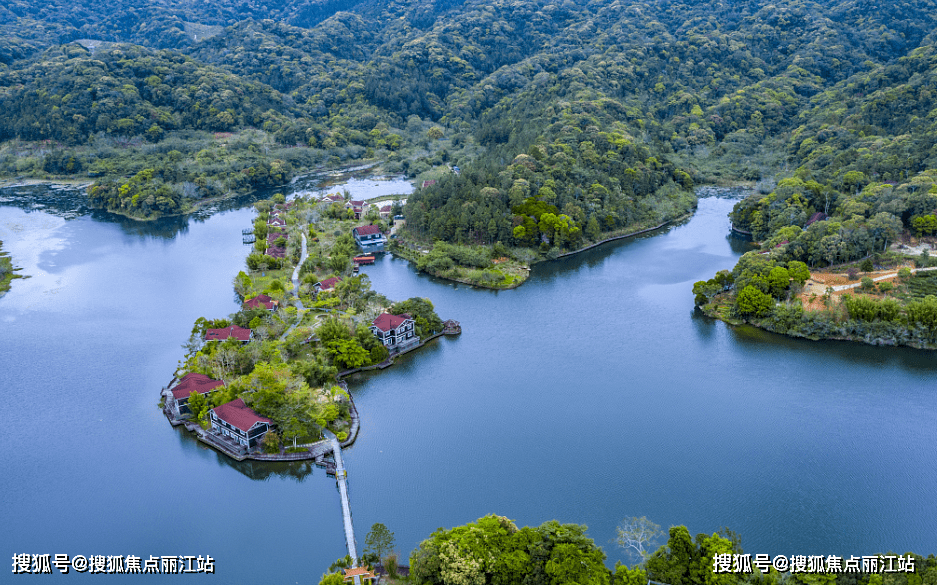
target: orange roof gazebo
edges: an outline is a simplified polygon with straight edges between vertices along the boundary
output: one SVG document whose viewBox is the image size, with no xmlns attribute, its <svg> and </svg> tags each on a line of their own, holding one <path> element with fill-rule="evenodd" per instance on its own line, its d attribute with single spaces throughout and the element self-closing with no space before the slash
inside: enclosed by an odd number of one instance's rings
<svg viewBox="0 0 937 585">
<path fill-rule="evenodd" d="M 344 569 L 344 581 L 353 581 L 355 577 L 359 577 L 362 579 L 369 579 L 373 580 L 377 578 L 373 573 L 366 568 L 362 567 L 357 568 Z"/>
</svg>

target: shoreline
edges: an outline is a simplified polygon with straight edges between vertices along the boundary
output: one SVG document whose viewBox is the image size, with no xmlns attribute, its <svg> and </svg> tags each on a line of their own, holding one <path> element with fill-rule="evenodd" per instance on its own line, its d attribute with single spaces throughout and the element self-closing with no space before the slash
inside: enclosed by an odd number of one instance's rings
<svg viewBox="0 0 937 585">
<path fill-rule="evenodd" d="M 904 348 L 913 349 L 918 351 L 931 352 L 937 351 L 937 345 L 923 345 L 915 342 L 909 343 L 876 343 L 863 337 L 837 336 L 811 336 L 778 331 L 757 322 L 745 320 L 737 320 L 720 316 L 717 311 L 710 311 L 700 308 L 701 312 L 708 317 L 723 322 L 732 327 L 751 327 L 761 331 L 791 339 L 804 340 L 814 342 L 822 342 L 831 341 L 851 343 L 858 343 L 868 346 L 886 348 Z"/>
<path fill-rule="evenodd" d="M 598 247 L 604 244 L 645 234 L 664 228 L 671 224 L 685 220 L 693 216 L 696 211 L 695 206 L 691 211 L 652 227 L 640 229 L 636 231 L 609 237 L 579 249 L 561 254 L 553 259 L 544 259 L 532 261 L 530 267 L 526 267 L 526 273 L 523 278 L 507 286 L 490 286 L 480 283 L 473 282 L 460 278 L 454 278 L 425 271 L 421 271 L 436 278 L 489 290 L 512 290 L 524 284 L 529 278 L 533 265 L 550 262 L 569 257 Z M 390 253 L 416 265 L 417 261 L 396 249 L 390 251 Z"/>
<path fill-rule="evenodd" d="M 557 257 L 557 259 L 564 258 L 589 250 L 610 242 L 640 235 L 661 229 L 673 223 L 685 220 L 693 216 L 696 210 L 693 211 L 664 222 L 656 226 L 621 235 L 610 237 L 580 249 L 563 254 Z"/>
<path fill-rule="evenodd" d="M 197 440 L 237 461 L 250 460 L 274 462 L 286 462 L 315 460 L 317 465 L 328 468 L 325 455 L 333 449 L 330 441 L 327 437 L 310 444 L 302 445 L 307 451 L 301 452 L 289 452 L 270 454 L 261 452 L 240 454 L 211 432 L 190 419 L 179 419 L 174 417 L 168 402 L 161 409 L 173 427 L 183 426 L 186 430 L 194 434 Z M 351 422 L 348 437 L 339 443 L 342 449 L 349 447 L 356 441 L 360 430 L 360 417 L 351 393 L 344 378 L 360 372 L 383 369 L 394 365 L 396 358 L 421 348 L 430 342 L 444 335 L 457 335 L 461 333 L 461 328 L 457 331 L 445 329 L 428 337 L 415 345 L 388 357 L 384 362 L 340 372 L 336 376 L 337 382 L 349 396 Z M 175 381 L 175 377 L 160 391 L 164 398 Z"/>
<path fill-rule="evenodd" d="M 18 177 L 16 178 L 0 178 L 0 188 L 8 188 L 25 187 L 39 185 L 47 185 L 51 187 L 81 189 L 85 189 L 95 184 L 95 181 L 89 181 L 85 179 L 49 179 L 27 178 Z"/>
<path fill-rule="evenodd" d="M 370 158 L 368 162 L 357 161 L 353 163 L 335 167 L 326 165 L 304 170 L 294 175 L 284 184 L 262 189 L 252 189 L 242 192 L 229 192 L 212 198 L 185 201 L 185 208 L 177 213 L 163 214 L 153 217 L 146 217 L 130 214 L 122 210 L 91 206 L 93 208 L 141 222 L 155 221 L 164 218 L 186 216 L 197 212 L 203 207 L 239 196 L 248 196 L 264 191 L 286 190 L 291 188 L 297 181 L 321 174 L 357 172 L 372 169 L 380 170 L 383 161 Z M 44 185 L 53 188 L 76 190 L 86 190 L 97 184 L 96 180 L 69 178 L 34 178 L 22 177 L 4 178 L 0 177 L 0 189 Z"/>
</svg>

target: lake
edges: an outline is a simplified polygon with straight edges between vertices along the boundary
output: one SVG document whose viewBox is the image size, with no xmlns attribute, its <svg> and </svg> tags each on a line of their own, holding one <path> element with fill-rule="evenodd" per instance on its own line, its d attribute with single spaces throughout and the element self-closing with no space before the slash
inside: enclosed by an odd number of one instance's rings
<svg viewBox="0 0 937 585">
<path fill-rule="evenodd" d="M 867 555 L 885 551 L 937 553 L 937 358 L 921 350 L 795 340 L 710 320 L 693 311 L 692 283 L 732 266 L 747 244 L 728 235 L 731 198 L 708 197 L 693 217 L 680 225 L 535 267 L 529 281 L 513 291 L 487 291 L 431 278 L 387 254 L 363 270 L 388 298 L 431 297 L 440 316 L 462 322 L 462 336 L 437 340 L 383 371 L 348 379 L 362 419 L 359 440 L 344 453 L 359 549 L 371 524 L 382 521 L 395 533 L 398 550 L 405 556 L 436 528 L 463 524 L 493 512 L 533 526 L 550 519 L 585 524 L 612 564 L 625 556 L 612 541 L 621 518 L 642 515 L 663 526 L 686 524 L 693 534 L 728 527 L 740 534 L 747 553 Z M 25 274 L 0 301 L 5 426 L 0 435 L 9 455 L 0 484 L 4 494 L 2 549 L 13 553 L 89 555 L 212 555 L 218 575 L 188 577 L 228 583 L 316 583 L 331 562 L 345 553 L 335 481 L 307 465 L 235 463 L 170 426 L 157 406 L 160 388 L 169 382 L 196 317 L 222 317 L 239 309 L 231 284 L 247 252 L 239 233 L 254 217 L 247 198 L 188 217 L 141 223 L 86 208 L 81 195 L 54 194 L 38 189 L 0 192 L 0 239 Z"/>
</svg>

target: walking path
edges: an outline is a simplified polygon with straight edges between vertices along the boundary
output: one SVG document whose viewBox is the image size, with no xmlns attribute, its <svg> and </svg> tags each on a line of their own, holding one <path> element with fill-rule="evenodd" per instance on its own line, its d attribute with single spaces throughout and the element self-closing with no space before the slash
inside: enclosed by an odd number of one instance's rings
<svg viewBox="0 0 937 585">
<path fill-rule="evenodd" d="M 299 298 L 299 270 L 307 258 L 308 255 L 307 250 L 307 242 L 305 232 L 306 226 L 304 223 L 303 228 L 304 232 L 301 232 L 302 242 L 302 251 L 300 260 L 295 268 L 292 276 L 292 280 L 294 287 L 294 293 L 297 298 L 298 307 L 302 308 L 302 304 Z"/>
<path fill-rule="evenodd" d="M 861 286 L 861 282 L 847 285 L 840 285 L 832 287 L 834 291 L 840 291 L 855 288 Z M 897 272 L 883 275 L 872 278 L 873 281 L 880 281 L 892 278 L 897 277 Z M 927 271 L 937 270 L 937 267 L 928 267 L 930 268 L 911 269 L 912 273 Z"/>
<path fill-rule="evenodd" d="M 307 250 L 307 243 L 305 233 L 301 233 L 302 237 L 302 251 L 300 261 L 294 269 L 292 277 L 292 282 L 294 286 L 293 292 L 296 297 L 296 306 L 298 310 L 296 322 L 289 327 L 280 337 L 281 340 L 286 339 L 287 335 L 295 329 L 302 321 L 303 316 L 306 310 L 299 296 L 299 272 L 300 268 L 305 261 L 308 255 Z"/>
</svg>

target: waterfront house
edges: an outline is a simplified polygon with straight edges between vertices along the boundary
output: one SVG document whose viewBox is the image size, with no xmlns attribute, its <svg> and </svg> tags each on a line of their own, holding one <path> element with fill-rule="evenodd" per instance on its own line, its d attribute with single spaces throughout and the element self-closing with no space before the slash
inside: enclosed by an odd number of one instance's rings
<svg viewBox="0 0 937 585">
<path fill-rule="evenodd" d="M 286 224 L 285 220 L 279 217 L 275 216 L 268 220 L 267 225 L 271 228 L 285 228 Z"/>
<path fill-rule="evenodd" d="M 436 180 L 432 179 L 430 180 L 424 180 L 422 184 L 422 188 L 424 189 L 431 186 L 436 184 Z"/>
<path fill-rule="evenodd" d="M 176 416 L 192 413 L 187 404 L 192 394 L 196 392 L 205 396 L 220 386 L 224 386 L 224 382 L 212 379 L 205 375 L 200 373 L 190 372 L 178 380 L 176 384 L 170 388 L 173 402 L 171 406 Z"/>
<path fill-rule="evenodd" d="M 236 325 L 231 325 L 230 327 L 215 329 L 207 329 L 205 336 L 205 341 L 223 341 L 232 337 L 242 342 L 250 342 L 254 334 L 251 329 L 243 328 Z"/>
<path fill-rule="evenodd" d="M 366 226 L 360 226 L 353 229 L 353 236 L 357 245 L 365 252 L 383 251 L 385 245 L 387 240 L 378 227 L 374 225 L 368 225 Z"/>
<path fill-rule="evenodd" d="M 331 194 L 326 197 L 325 198 L 326 201 L 334 203 L 335 202 L 343 203 L 345 198 L 341 195 L 337 194 Z"/>
<path fill-rule="evenodd" d="M 314 288 L 316 293 L 331 290 L 342 280 L 341 277 L 332 277 L 319 282 L 314 284 Z"/>
<path fill-rule="evenodd" d="M 218 406 L 210 410 L 210 419 L 213 432 L 248 449 L 256 447 L 260 442 L 265 434 L 272 428 L 273 421 L 258 414 L 246 405 L 243 399 L 239 398 L 230 402 Z"/>
<path fill-rule="evenodd" d="M 274 312 L 279 306 L 279 301 L 265 294 L 261 294 L 245 301 L 243 305 L 245 309 L 257 309 L 262 307 Z"/>
<path fill-rule="evenodd" d="M 379 213 L 380 217 L 385 220 L 389 219 L 392 211 L 392 205 L 386 205 L 380 208 Z"/>
<path fill-rule="evenodd" d="M 394 315 L 387 313 L 383 313 L 372 321 L 371 332 L 380 340 L 382 344 L 390 350 L 400 350 L 420 342 L 415 333 L 415 322 L 409 314 Z"/>
</svg>

